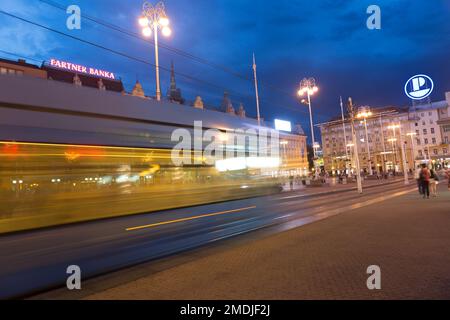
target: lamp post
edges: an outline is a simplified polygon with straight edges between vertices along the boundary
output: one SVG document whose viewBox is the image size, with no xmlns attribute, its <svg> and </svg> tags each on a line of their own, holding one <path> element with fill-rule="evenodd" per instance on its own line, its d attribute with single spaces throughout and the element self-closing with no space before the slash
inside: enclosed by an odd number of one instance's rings
<svg viewBox="0 0 450 320">
<path fill-rule="evenodd" d="M 369 143 L 368 135 L 367 122 L 367 118 L 371 116 L 372 116 L 372 112 L 370 111 L 369 107 L 361 107 L 360 110 L 357 115 L 357 118 L 360 119 L 362 118 L 364 123 L 365 129 L 366 141 L 366 145 L 368 153 L 369 163 L 369 175 L 373 175 L 372 164 L 370 148 Z"/>
<path fill-rule="evenodd" d="M 355 116 L 354 113 L 354 108 L 351 96 L 348 100 L 348 109 L 351 120 L 352 136 L 352 143 L 354 150 L 354 159 L 356 168 L 357 184 L 357 188 L 360 195 L 363 191 L 362 187 L 361 172 L 359 160 L 358 149 L 356 133 L 354 121 Z"/>
<path fill-rule="evenodd" d="M 350 150 L 350 170 L 353 171 L 354 166 L 353 151 L 354 145 L 353 143 L 349 143 L 346 145 L 346 149 Z"/>
<path fill-rule="evenodd" d="M 401 125 L 398 126 L 399 130 L 399 134 L 401 143 L 401 151 L 403 168 L 404 176 L 404 184 L 407 185 L 409 184 L 408 173 L 409 170 L 406 159 L 405 146 L 404 138 L 402 134 Z"/>
<path fill-rule="evenodd" d="M 163 2 L 160 2 L 153 6 L 148 2 L 143 3 L 143 10 L 142 15 L 139 19 L 139 25 L 143 28 L 142 32 L 145 37 L 150 37 L 153 32 L 154 38 L 155 54 L 156 76 L 156 97 L 157 101 L 161 101 L 161 94 L 159 72 L 159 63 L 158 40 L 158 29 L 161 29 L 162 34 L 167 37 L 171 35 L 172 31 L 169 27 L 169 20 L 165 12 L 165 7 Z"/>
<path fill-rule="evenodd" d="M 348 157 L 347 142 L 346 131 L 345 118 L 344 114 L 342 97 L 340 97 L 340 103 L 341 113 L 343 132 L 344 137 L 345 153 L 345 172 L 347 175 L 348 163 Z"/>
<path fill-rule="evenodd" d="M 310 119 L 311 133 L 313 150 L 314 158 L 314 163 L 316 174 L 317 175 L 317 171 L 316 156 L 314 131 L 312 114 L 311 101 L 311 96 L 315 94 L 318 90 L 318 87 L 316 86 L 315 79 L 313 78 L 303 78 L 300 83 L 300 87 L 298 91 L 298 95 L 302 97 L 305 93 L 307 94 L 309 111 Z"/>
<path fill-rule="evenodd" d="M 382 169 L 385 173 L 386 169 L 386 149 L 385 142 L 384 131 L 382 119 L 382 113 L 380 112 L 379 120 L 380 126 L 381 135 L 383 152 L 383 164 Z"/>
</svg>

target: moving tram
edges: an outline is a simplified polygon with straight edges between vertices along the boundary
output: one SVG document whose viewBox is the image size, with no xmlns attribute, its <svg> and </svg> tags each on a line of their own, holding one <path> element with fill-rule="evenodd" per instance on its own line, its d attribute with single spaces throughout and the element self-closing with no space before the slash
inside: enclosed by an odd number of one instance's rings
<svg viewBox="0 0 450 320">
<path fill-rule="evenodd" d="M 124 215 L 142 213 L 270 194 L 280 190 L 279 181 L 273 171 L 253 167 L 236 170 L 219 170 L 213 165 L 202 164 L 192 165 L 174 165 L 171 152 L 174 144 L 170 134 L 177 128 L 184 128 L 192 133 L 194 120 L 202 119 L 205 129 L 256 128 L 251 119 L 245 120 L 217 112 L 150 100 L 87 88 L 77 88 L 67 84 L 38 79 L 1 76 L 0 85 L 3 89 L 0 96 L 0 233 L 15 231 Z M 26 97 L 20 92 L 27 92 Z"/>
</svg>

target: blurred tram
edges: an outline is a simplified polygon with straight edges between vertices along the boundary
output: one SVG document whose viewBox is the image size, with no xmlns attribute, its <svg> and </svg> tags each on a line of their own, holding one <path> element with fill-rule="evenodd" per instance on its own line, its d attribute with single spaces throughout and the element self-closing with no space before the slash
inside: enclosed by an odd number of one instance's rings
<svg viewBox="0 0 450 320">
<path fill-rule="evenodd" d="M 263 170 L 256 167 L 237 170 L 219 170 L 213 165 L 200 164 L 175 166 L 170 153 L 175 143 L 171 139 L 171 132 L 182 127 L 192 133 L 194 121 L 201 120 L 204 129 L 215 128 L 223 131 L 231 129 L 258 129 L 256 120 L 244 119 L 210 110 L 200 110 L 187 106 L 155 101 L 122 94 L 75 86 L 48 80 L 1 75 L 0 83 L 0 233 L 102 218 L 155 211 L 270 194 L 280 190 L 279 181 L 275 173 L 277 169 Z"/>
</svg>

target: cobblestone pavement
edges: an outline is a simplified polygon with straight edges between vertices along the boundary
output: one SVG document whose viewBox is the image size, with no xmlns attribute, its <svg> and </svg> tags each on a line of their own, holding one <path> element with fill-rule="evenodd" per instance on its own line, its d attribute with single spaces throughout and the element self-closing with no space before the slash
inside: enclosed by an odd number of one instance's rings
<svg viewBox="0 0 450 320">
<path fill-rule="evenodd" d="M 450 298 L 450 193 L 441 185 L 439 197 L 430 199 L 423 199 L 415 192 L 374 205 L 354 210 L 305 226 L 223 250 L 106 290 L 86 297 L 88 299 L 395 299 Z M 381 290 L 368 290 L 366 284 L 367 277 L 366 270 L 369 265 L 378 265 L 381 269 Z"/>
</svg>

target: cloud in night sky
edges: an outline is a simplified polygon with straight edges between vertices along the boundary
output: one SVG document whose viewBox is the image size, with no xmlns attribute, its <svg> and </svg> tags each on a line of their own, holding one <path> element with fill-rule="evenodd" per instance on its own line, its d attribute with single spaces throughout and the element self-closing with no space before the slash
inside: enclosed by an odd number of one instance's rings
<svg viewBox="0 0 450 320">
<path fill-rule="evenodd" d="M 403 92 L 403 84 L 412 74 L 427 73 L 436 81 L 436 89 L 432 96 L 433 100 L 443 100 L 445 91 L 450 91 L 450 22 L 450 1 L 442 0 L 369 0 L 280 0 L 276 1 L 254 0 L 166 0 L 166 7 L 173 24 L 173 38 L 161 40 L 166 44 L 227 67 L 252 79 L 251 60 L 252 52 L 256 53 L 261 84 L 262 109 L 265 119 L 279 117 L 302 123 L 307 128 L 307 109 L 298 103 L 295 94 L 299 81 L 304 77 L 315 77 L 321 90 L 313 100 L 315 122 L 325 121 L 339 112 L 339 96 L 352 96 L 357 104 L 378 106 L 393 105 L 403 106 L 410 104 Z M 150 67 L 48 32 L 1 15 L 0 49 L 39 59 L 59 58 L 114 71 L 122 77 L 129 91 L 136 79 L 140 80 L 148 94 L 154 93 L 154 70 Z M 174 61 L 177 72 L 212 83 L 219 87 L 208 86 L 178 75 L 177 82 L 188 100 L 192 100 L 200 94 L 208 104 L 219 105 L 225 88 L 230 91 L 234 104 L 245 103 L 248 114 L 254 115 L 253 82 L 247 81 L 166 50 L 160 49 L 161 66 L 168 67 Z M 82 8 L 81 12 L 134 32 L 140 31 L 136 22 L 142 4 L 141 0 L 53 0 L 65 6 L 76 4 Z M 81 30 L 70 34 L 89 40 L 153 63 L 153 48 L 150 44 L 84 20 Z M 66 13 L 36 0 L 2 0 L 0 8 L 64 32 L 69 32 L 65 27 Z M 380 5 L 382 15 L 382 29 L 371 31 L 366 28 L 366 8 L 372 4 Z M 168 72 L 162 72 L 163 93 L 167 90 L 169 79 Z"/>
</svg>

